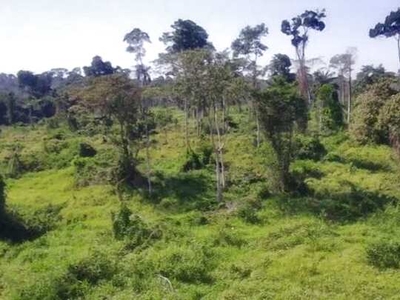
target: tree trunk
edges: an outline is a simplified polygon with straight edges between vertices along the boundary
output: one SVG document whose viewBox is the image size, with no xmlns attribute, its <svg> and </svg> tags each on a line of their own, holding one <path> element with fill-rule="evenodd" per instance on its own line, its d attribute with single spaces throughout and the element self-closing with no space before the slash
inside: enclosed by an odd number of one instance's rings
<svg viewBox="0 0 400 300">
<path fill-rule="evenodd" d="M 257 133 L 256 131 L 257 137 L 257 148 L 261 147 L 260 146 L 260 127 L 259 116 L 257 108 L 255 108 L 256 123 L 257 129 Z"/>
<path fill-rule="evenodd" d="M 222 150 L 220 149 L 222 148 L 220 144 L 220 134 L 218 126 L 217 112 L 215 106 L 213 108 L 213 116 L 209 115 L 209 120 L 211 139 L 214 150 L 215 156 L 215 163 L 216 185 L 216 198 L 217 202 L 221 203 L 223 200 L 223 189 L 221 171 L 221 162 L 220 155 Z M 214 135 L 214 129 L 216 129 L 218 137 L 218 144 L 216 143 Z"/>
<path fill-rule="evenodd" d="M 398 52 L 399 64 L 400 62 L 400 34 L 397 34 L 396 40 L 397 39 Z"/>
<path fill-rule="evenodd" d="M 188 123 L 188 116 L 189 112 L 188 111 L 188 106 L 187 99 L 186 97 L 184 101 L 185 119 L 185 140 L 186 150 L 188 151 L 190 146 L 189 143 Z"/>
<path fill-rule="evenodd" d="M 221 139 L 220 124 L 218 116 L 217 108 L 215 108 L 214 113 L 214 118 L 216 127 L 218 143 L 217 147 L 219 158 L 219 163 L 220 183 L 222 188 L 225 188 L 225 170 L 223 160 L 223 145 Z"/>
<path fill-rule="evenodd" d="M 146 153 L 147 171 L 148 190 L 148 191 L 151 196 L 152 192 L 151 175 L 150 152 L 149 154 L 150 140 L 148 126 L 146 123 Z"/>
<path fill-rule="evenodd" d="M 352 79 L 351 70 L 350 70 L 349 74 L 348 89 L 349 87 L 348 95 L 348 99 L 347 116 L 347 123 L 349 127 L 350 125 L 351 117 L 351 113 L 352 95 Z"/>
</svg>

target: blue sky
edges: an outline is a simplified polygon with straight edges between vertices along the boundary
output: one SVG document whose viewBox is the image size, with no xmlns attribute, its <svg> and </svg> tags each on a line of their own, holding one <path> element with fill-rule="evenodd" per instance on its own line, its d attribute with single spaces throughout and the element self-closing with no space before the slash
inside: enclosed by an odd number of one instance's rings
<svg viewBox="0 0 400 300">
<path fill-rule="evenodd" d="M 270 33 L 265 41 L 269 48 L 261 62 L 267 64 L 273 54 L 284 53 L 294 58 L 294 50 L 290 43 L 290 38 L 279 32 L 282 19 L 289 19 L 307 9 L 327 9 L 326 31 L 312 33 L 306 54 L 308 58 L 322 57 L 326 62 L 335 54 L 345 52 L 347 47 L 358 47 L 357 67 L 367 64 L 383 64 L 388 70 L 397 71 L 400 67 L 397 56 L 396 40 L 383 38 L 373 39 L 368 38 L 368 30 L 378 22 L 383 21 L 386 15 L 400 6 L 399 0 L 328 0 L 204 0 L 149 0 L 145 1 L 127 0 L 0 0 L 0 72 L 15 73 L 21 69 L 41 72 L 57 67 L 71 68 L 89 64 L 93 55 L 99 55 L 117 65 L 130 68 L 134 63 L 134 55 L 125 52 L 126 45 L 122 41 L 124 34 L 136 27 L 148 32 L 153 42 L 148 47 L 147 61 L 154 60 L 165 47 L 158 40 L 162 33 L 169 30 L 172 23 L 179 18 L 193 20 L 208 31 L 211 40 L 218 50 L 227 49 L 242 27 L 263 22 L 269 27 Z"/>
</svg>

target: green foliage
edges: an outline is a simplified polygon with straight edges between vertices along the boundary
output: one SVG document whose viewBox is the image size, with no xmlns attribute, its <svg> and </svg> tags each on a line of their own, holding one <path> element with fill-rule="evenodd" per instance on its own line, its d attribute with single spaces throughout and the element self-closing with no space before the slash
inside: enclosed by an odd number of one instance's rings
<svg viewBox="0 0 400 300">
<path fill-rule="evenodd" d="M 211 157 L 213 153 L 213 149 L 212 149 L 211 145 L 202 142 L 198 148 L 194 150 L 192 149 L 188 149 L 186 156 L 186 160 L 183 165 L 182 170 L 186 172 L 190 170 L 199 170 L 204 168 L 208 166 L 211 162 Z"/>
<path fill-rule="evenodd" d="M 170 53 L 178 53 L 183 51 L 190 50 L 199 49 L 209 47 L 211 48 L 212 46 L 208 41 L 208 34 L 205 29 L 200 26 L 194 22 L 190 20 L 185 20 L 179 19 L 170 27 L 174 30 L 170 32 L 165 32 L 160 39 L 167 47 L 166 50 Z"/>
<path fill-rule="evenodd" d="M 246 126 L 249 112 L 238 113 L 236 107 L 230 107 L 232 119 L 238 124 L 240 130 L 227 132 L 224 150 L 227 184 L 224 203 L 217 205 L 214 194 L 215 184 L 212 166 L 187 172 L 181 172 L 185 156 L 184 138 L 180 126 L 168 128 L 168 144 L 163 132 L 153 133 L 150 151 L 153 170 L 152 178 L 154 191 L 151 197 L 145 197 L 139 191 L 131 190 L 123 196 L 123 203 L 128 208 L 124 213 L 114 189 L 107 181 L 106 171 L 117 164 L 117 150 L 102 139 L 103 135 L 86 136 L 76 133 L 46 129 L 40 125 L 35 128 L 5 127 L 0 137 L 0 158 L 6 158 L 16 141 L 25 145 L 19 156 L 25 168 L 26 161 L 37 158 L 41 166 L 49 168 L 68 154 L 83 165 L 82 176 L 91 178 L 90 184 L 76 188 L 73 183 L 77 174 L 75 165 L 22 174 L 18 179 L 7 179 L 7 215 L 0 222 L 0 299 L 100 299 L 105 297 L 119 299 L 202 299 L 259 299 L 326 298 L 389 299 L 397 296 L 399 274 L 384 267 L 372 268 L 364 250 L 375 240 L 399 241 L 400 211 L 394 204 L 399 197 L 397 163 L 389 147 L 369 145 L 360 146 L 349 140 L 345 132 L 338 132 L 317 142 L 306 136 L 293 136 L 293 151 L 297 148 L 297 139 L 301 139 L 305 160 L 294 158 L 290 165 L 290 178 L 297 178 L 297 190 L 304 181 L 308 190 L 307 197 L 295 197 L 291 194 L 273 194 L 273 176 L 279 175 L 276 154 L 269 141 L 256 148 L 251 143 L 252 128 Z M 95 147 L 97 154 L 93 157 L 79 157 L 79 144 L 84 142 Z M 43 141 L 46 137 L 56 145 L 55 152 L 43 152 Z M 146 169 L 144 153 L 138 152 L 136 164 L 138 170 Z M 202 141 L 192 136 L 191 144 L 200 156 Z M 328 154 L 320 160 L 313 156 L 320 153 L 320 144 L 324 145 Z M 395 261 L 395 254 L 381 254 L 378 260 Z M 118 128 L 112 127 L 108 139 L 118 133 Z M 118 227 L 121 239 L 117 239 L 112 226 Z M 176 115 L 181 122 L 185 115 L 176 111 Z M 110 219 L 110 211 L 114 211 L 114 217 Z M 42 232 L 36 235 L 33 229 Z"/>
<path fill-rule="evenodd" d="M 342 108 L 340 102 L 339 102 L 337 93 L 332 85 L 328 84 L 324 84 L 318 89 L 317 94 L 317 100 L 315 104 L 317 112 L 318 124 L 318 131 L 321 133 L 329 134 L 333 131 L 339 130 L 343 125 L 343 119 Z"/>
<path fill-rule="evenodd" d="M 162 110 L 157 110 L 154 115 L 155 123 L 156 121 L 157 126 L 161 128 L 164 128 L 170 124 L 174 123 L 174 119 L 171 110 L 167 109 L 160 109 Z"/>
<path fill-rule="evenodd" d="M 398 81 L 394 79 L 386 79 L 370 86 L 367 91 L 361 94 L 356 98 L 355 107 L 353 113 L 353 123 L 350 128 L 353 136 L 359 143 L 366 143 L 370 142 L 388 144 L 390 140 L 388 127 L 392 126 L 396 126 L 396 124 L 390 124 L 390 117 L 386 115 L 391 105 L 395 105 L 396 101 L 394 97 L 392 102 L 385 109 L 385 105 L 390 98 L 400 92 L 400 90 Z"/>
<path fill-rule="evenodd" d="M 0 173 L 0 218 L 3 213 L 4 213 L 6 200 L 6 184 L 5 184 L 3 176 Z"/>
<path fill-rule="evenodd" d="M 22 174 L 23 170 L 23 164 L 22 164 L 20 156 L 21 148 L 19 145 L 15 145 L 13 149 L 11 155 L 8 160 L 8 166 L 7 175 L 12 178 L 17 178 Z"/>
<path fill-rule="evenodd" d="M 400 151 L 400 91 L 398 94 L 394 95 L 389 98 L 381 109 L 379 116 L 378 125 L 384 135 L 388 137 L 389 142 L 394 148 L 399 155 Z"/>
<path fill-rule="evenodd" d="M 281 190 L 287 190 L 289 187 L 289 167 L 292 160 L 294 148 L 293 142 L 293 138 L 296 122 L 300 120 L 304 120 L 306 112 L 305 101 L 298 96 L 295 86 L 286 82 L 282 77 L 275 77 L 270 87 L 257 95 L 258 101 L 258 106 L 260 122 L 266 137 L 270 142 L 275 153 L 278 161 Z"/>
<path fill-rule="evenodd" d="M 316 161 L 321 160 L 327 153 L 327 152 L 324 146 L 321 142 L 318 137 L 314 136 L 314 137 L 299 135 L 297 135 L 295 141 L 295 157 L 298 159 L 303 159 L 301 160 L 310 159 Z"/>
<path fill-rule="evenodd" d="M 400 242 L 396 240 L 388 240 L 380 240 L 367 245 L 366 250 L 368 262 L 372 265 L 376 267 L 385 269 L 386 268 L 392 268 L 396 269 L 400 268 Z"/>
<path fill-rule="evenodd" d="M 211 283 L 213 280 L 209 270 L 213 268 L 213 264 L 212 250 L 200 245 L 194 245 L 187 247 L 173 247 L 167 251 L 162 252 L 160 257 L 156 262 L 156 267 L 163 276 L 183 282 L 188 283 Z"/>
<path fill-rule="evenodd" d="M 85 157 L 81 157 L 73 160 L 74 172 L 74 179 L 76 187 L 82 187 L 87 186 L 93 184 L 99 184 L 107 182 L 110 180 L 110 171 L 106 168 L 102 167 L 97 160 L 91 158 Z"/>
<path fill-rule="evenodd" d="M 79 156 L 82 157 L 94 157 L 97 153 L 96 149 L 91 146 L 90 144 L 86 143 L 80 143 L 79 146 Z"/>
<path fill-rule="evenodd" d="M 375 192 L 371 192 L 363 189 L 351 183 L 352 182 L 341 182 L 341 190 L 335 193 L 327 194 L 322 191 L 316 191 L 314 194 L 315 198 L 305 200 L 305 203 L 311 211 L 320 215 L 330 220 L 337 221 L 354 221 L 360 218 L 364 218 L 373 213 L 383 209 L 386 205 L 395 201 L 392 197 Z"/>
<path fill-rule="evenodd" d="M 113 231 L 114 237 L 118 240 L 125 240 L 127 243 L 126 247 L 129 249 L 134 249 L 140 246 L 142 246 L 151 241 L 157 239 L 161 237 L 161 231 L 158 229 L 152 229 L 144 222 L 140 216 L 133 214 L 131 210 L 125 205 L 122 205 L 120 211 L 117 213 L 112 213 Z"/>
<path fill-rule="evenodd" d="M 246 202 L 245 204 L 240 207 L 239 208 L 237 212 L 238 217 L 242 219 L 243 221 L 248 223 L 251 224 L 259 224 L 261 221 L 257 213 L 257 211 L 261 208 L 259 203 L 255 202 L 250 203 Z"/>
<path fill-rule="evenodd" d="M 18 295 L 16 298 L 21 300 L 34 299 L 34 300 L 49 299 L 63 300 L 70 299 L 80 299 L 93 287 L 101 283 L 102 281 L 109 280 L 113 277 L 116 271 L 115 263 L 108 258 L 105 254 L 96 251 L 91 255 L 75 263 L 69 265 L 65 273 L 56 277 L 45 279 L 28 286 L 20 288 Z"/>
</svg>

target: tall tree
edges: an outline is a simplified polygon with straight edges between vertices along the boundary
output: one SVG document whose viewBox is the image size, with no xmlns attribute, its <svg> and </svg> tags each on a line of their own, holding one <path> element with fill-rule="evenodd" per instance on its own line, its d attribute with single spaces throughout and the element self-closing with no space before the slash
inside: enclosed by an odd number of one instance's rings
<svg viewBox="0 0 400 300">
<path fill-rule="evenodd" d="M 151 81 L 149 73 L 149 67 L 145 66 L 143 62 L 143 58 L 144 58 L 146 54 L 146 50 L 144 46 L 145 43 L 151 43 L 149 35 L 145 32 L 138 28 L 134 28 L 131 32 L 127 33 L 124 38 L 124 41 L 128 43 L 127 52 L 135 54 L 135 59 L 136 63 L 135 70 L 137 80 L 144 86 Z"/>
<path fill-rule="evenodd" d="M 399 7 L 397 11 L 393 11 L 388 15 L 383 23 L 380 23 L 376 24 L 374 28 L 370 29 L 369 34 L 370 37 L 373 38 L 380 36 L 383 36 L 387 38 L 390 37 L 394 37 L 397 42 L 398 54 L 399 64 L 400 62 L 400 9 Z"/>
<path fill-rule="evenodd" d="M 271 144 L 276 156 L 278 164 L 278 168 L 277 173 L 279 174 L 278 187 L 281 191 L 290 191 L 291 178 L 289 170 L 292 159 L 293 159 L 294 143 L 293 138 L 297 119 L 303 119 L 306 113 L 305 102 L 299 99 L 299 95 L 294 84 L 287 83 L 283 77 L 273 77 L 273 83 L 265 90 L 258 93 L 257 98 L 258 109 L 260 110 L 260 118 L 263 131 L 267 139 Z"/>
<path fill-rule="evenodd" d="M 347 124 L 350 124 L 352 104 L 352 76 L 353 66 L 355 62 L 356 48 L 349 48 L 345 53 L 336 55 L 330 59 L 330 65 L 337 70 L 339 82 L 341 104 L 345 105 L 347 101 L 347 109 L 346 113 L 347 117 Z"/>
<path fill-rule="evenodd" d="M 143 63 L 143 59 L 146 54 L 146 50 L 144 46 L 145 43 L 151 43 L 149 35 L 145 32 L 138 28 L 134 28 L 131 32 L 127 33 L 124 38 L 124 41 L 128 43 L 127 51 L 135 54 L 135 58 L 136 62 L 135 68 L 136 78 L 142 88 L 147 85 L 151 82 L 151 80 L 149 73 L 150 68 Z M 149 153 L 150 141 L 149 125 L 148 123 L 150 115 L 149 116 L 148 106 L 142 101 L 144 100 L 142 97 L 140 106 L 141 112 L 142 120 L 145 125 L 146 153 L 147 170 L 148 190 L 150 195 L 152 192 L 151 176 L 150 155 Z"/>
<path fill-rule="evenodd" d="M 111 75 L 96 77 L 91 79 L 86 87 L 72 92 L 81 101 L 77 101 L 77 108 L 81 111 L 94 113 L 100 117 L 109 118 L 117 124 L 118 136 L 116 140 L 113 135 L 111 137 L 120 153 L 118 168 L 116 170 L 114 178 L 118 189 L 123 182 L 138 186 L 142 184 L 142 178 L 136 167 L 136 154 L 138 151 L 138 141 L 141 134 L 139 126 L 140 114 L 141 89 L 130 79 L 124 74 L 115 74 Z"/>
<path fill-rule="evenodd" d="M 268 35 L 268 29 L 263 22 L 253 27 L 247 26 L 240 31 L 239 37 L 232 42 L 231 47 L 233 51 L 233 56 L 237 58 L 237 57 L 241 56 L 246 58 L 249 63 L 247 69 L 251 72 L 252 76 L 252 84 L 254 89 L 258 89 L 257 79 L 259 74 L 257 62 L 259 57 L 263 56 L 264 52 L 269 48 L 261 40 Z M 259 118 L 257 110 L 255 110 L 256 123 L 257 127 L 257 148 L 260 144 L 260 129 Z"/>
<path fill-rule="evenodd" d="M 205 29 L 197 24 L 191 20 L 185 20 L 179 19 L 171 26 L 173 30 L 169 32 L 165 32 L 160 39 L 167 47 L 166 50 L 169 53 L 178 53 L 183 51 L 190 50 L 206 48 L 213 48 L 212 44 L 208 40 L 208 34 Z"/>
<path fill-rule="evenodd" d="M 310 105 L 311 101 L 311 96 L 308 83 L 306 67 L 306 58 L 305 51 L 307 44 L 309 40 L 309 32 L 311 29 L 319 31 L 323 31 L 325 28 L 325 23 L 321 20 L 326 17 L 324 8 L 322 11 L 315 11 L 307 10 L 303 13 L 291 19 L 291 23 L 287 20 L 282 21 L 281 30 L 283 33 L 292 37 L 291 43 L 295 47 L 296 51 L 296 55 L 299 62 L 298 78 L 301 94 L 302 92 L 303 97 L 307 98 Z"/>
</svg>

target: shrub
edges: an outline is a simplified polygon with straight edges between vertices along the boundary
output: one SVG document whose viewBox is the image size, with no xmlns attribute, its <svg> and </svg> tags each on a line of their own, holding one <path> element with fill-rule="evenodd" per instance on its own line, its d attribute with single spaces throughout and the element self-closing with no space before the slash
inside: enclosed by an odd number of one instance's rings
<svg viewBox="0 0 400 300">
<path fill-rule="evenodd" d="M 133 249 L 140 246 L 144 245 L 148 242 L 157 239 L 161 237 L 161 231 L 158 229 L 152 229 L 144 222 L 140 216 L 134 215 L 130 209 L 125 205 L 123 205 L 118 213 L 112 213 L 112 226 L 113 232 L 115 239 L 120 240 L 124 240 L 128 243 L 126 245 L 128 249 Z"/>
<path fill-rule="evenodd" d="M 79 146 L 79 156 L 82 157 L 94 157 L 97 153 L 96 149 L 91 146 L 90 144 L 86 143 L 80 143 Z"/>
<path fill-rule="evenodd" d="M 368 262 L 372 265 L 379 268 L 394 268 L 398 269 L 400 266 L 400 241 L 386 240 L 381 240 L 370 244 L 366 247 L 366 251 Z"/>
<path fill-rule="evenodd" d="M 211 158 L 213 151 L 212 146 L 207 144 L 203 143 L 195 150 L 195 151 L 191 149 L 188 150 L 186 156 L 186 160 L 184 164 L 182 169 L 186 172 L 190 170 L 197 170 L 202 169 L 209 165 L 211 162 Z"/>
<path fill-rule="evenodd" d="M 392 79 L 384 79 L 370 86 L 368 90 L 358 96 L 355 101 L 355 105 L 352 116 L 352 124 L 350 127 L 351 132 L 356 141 L 362 143 L 366 143 L 370 142 L 387 144 L 390 139 L 387 128 L 384 121 L 387 110 L 384 107 L 389 99 L 394 95 L 398 94 L 399 91 L 398 86 L 398 79 Z M 389 105 L 392 106 L 393 103 Z"/>
<path fill-rule="evenodd" d="M 331 193 L 326 191 L 322 191 L 315 193 L 316 198 L 311 198 L 306 200 L 310 208 L 316 213 L 321 214 L 327 219 L 339 221 L 353 221 L 357 219 L 365 217 L 372 213 L 384 208 L 388 204 L 394 201 L 394 199 L 388 196 L 375 192 L 370 192 L 352 184 L 351 182 L 341 181 L 342 191 L 335 193 Z"/>
<path fill-rule="evenodd" d="M 77 263 L 69 265 L 67 271 L 66 277 L 71 277 L 76 280 L 80 282 L 86 281 L 91 285 L 96 285 L 102 280 L 107 280 L 111 278 L 115 274 L 116 268 L 115 264 L 109 259 L 106 255 L 99 252 L 95 252 L 90 256 L 81 260 Z"/>
<path fill-rule="evenodd" d="M 308 159 L 316 161 L 321 160 L 327 153 L 327 152 L 324 146 L 317 137 L 311 137 L 298 135 L 296 138 L 295 143 L 296 150 L 295 153 L 295 157 L 298 159 L 304 159 L 302 160 Z"/>
<path fill-rule="evenodd" d="M 257 211 L 261 209 L 262 205 L 261 201 L 258 199 L 252 199 L 249 201 L 247 201 L 240 206 L 237 211 L 237 216 L 243 220 L 244 222 L 252 224 L 256 224 L 261 222 L 260 218 L 258 216 Z"/>
<path fill-rule="evenodd" d="M 223 247 L 230 246 L 237 247 L 239 248 L 243 246 L 247 243 L 244 239 L 242 239 L 238 233 L 233 230 L 231 226 L 226 226 L 224 227 L 219 229 L 215 237 L 213 242 L 214 246 L 225 246 Z"/>
<path fill-rule="evenodd" d="M 209 272 L 213 267 L 212 252 L 204 246 L 191 246 L 189 247 L 176 247 L 162 253 L 156 265 L 161 275 L 165 276 L 165 277 L 178 280 L 182 282 L 191 283 L 209 283 L 213 280 Z"/>
<path fill-rule="evenodd" d="M 92 184 L 96 184 L 103 183 L 108 181 L 110 177 L 110 170 L 105 166 L 99 165 L 102 163 L 95 159 L 84 157 L 80 157 L 73 160 L 73 166 L 75 167 L 74 172 L 74 179 L 76 187 L 82 187 L 87 186 Z"/>
<path fill-rule="evenodd" d="M 391 97 L 385 104 L 381 109 L 378 122 L 380 128 L 382 133 L 387 137 L 387 139 L 394 149 L 400 154 L 400 93 Z"/>
<path fill-rule="evenodd" d="M 11 155 L 8 160 L 8 166 L 7 175 L 12 178 L 18 178 L 23 172 L 23 166 L 20 155 L 21 151 L 21 147 L 17 144 L 12 151 Z"/>
<path fill-rule="evenodd" d="M 24 222 L 27 227 L 36 232 L 40 234 L 43 234 L 55 228 L 56 224 L 62 219 L 60 215 L 61 210 L 65 207 L 63 204 L 56 205 L 54 204 L 50 204 L 38 210 L 37 210 L 30 216 L 24 216 Z"/>
</svg>

